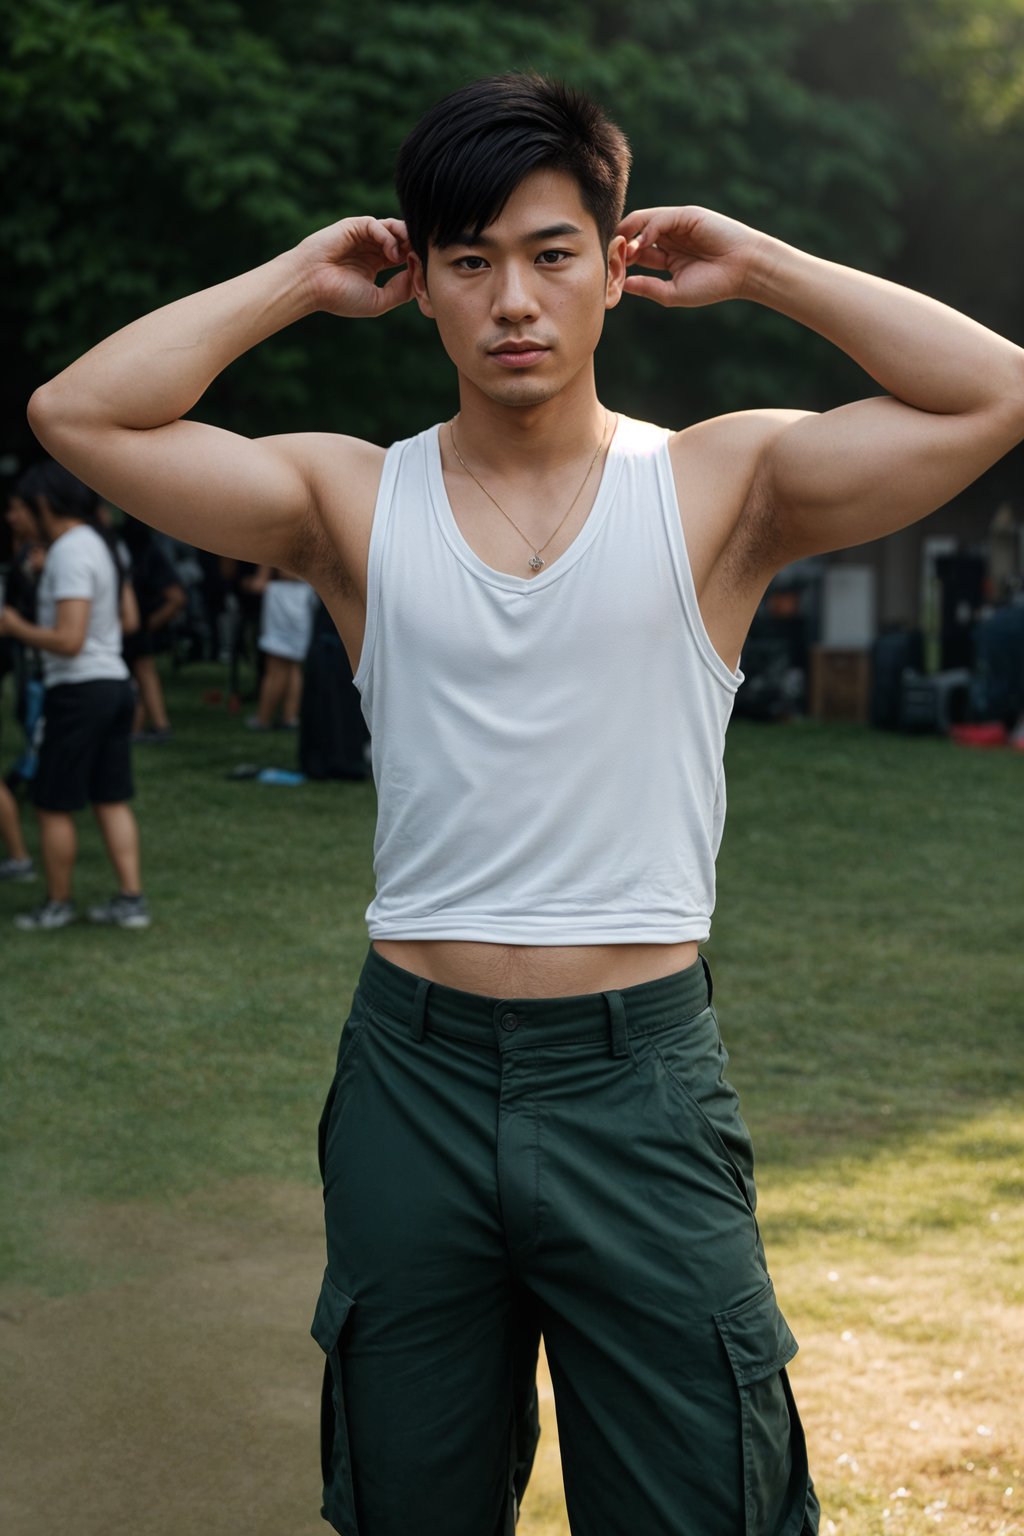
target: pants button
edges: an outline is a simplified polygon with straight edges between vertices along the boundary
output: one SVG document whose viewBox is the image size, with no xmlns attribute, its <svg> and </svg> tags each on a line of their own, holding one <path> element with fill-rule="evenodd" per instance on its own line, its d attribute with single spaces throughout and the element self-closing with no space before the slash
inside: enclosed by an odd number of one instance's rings
<svg viewBox="0 0 1024 1536">
<path fill-rule="evenodd" d="M 520 1020 L 518 1016 L 513 1012 L 507 1012 L 501 1016 L 500 1023 L 502 1028 L 509 1031 L 513 1031 L 518 1027 Z"/>
</svg>

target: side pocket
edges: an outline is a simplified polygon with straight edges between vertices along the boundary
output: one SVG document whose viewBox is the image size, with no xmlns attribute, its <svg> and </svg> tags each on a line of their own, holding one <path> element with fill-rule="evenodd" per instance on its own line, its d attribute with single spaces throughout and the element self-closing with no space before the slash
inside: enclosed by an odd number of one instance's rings
<svg viewBox="0 0 1024 1536">
<path fill-rule="evenodd" d="M 749 1132 L 740 1113 L 738 1095 L 724 1075 L 728 1057 L 722 1043 L 716 1013 L 711 1006 L 695 1019 L 650 1037 L 652 1051 L 662 1070 L 705 1130 L 715 1148 L 731 1170 L 741 1193 L 752 1214 L 756 1212 L 756 1191 L 753 1175 L 753 1153 Z"/>
<path fill-rule="evenodd" d="M 357 1008 L 358 992 L 352 1010 L 342 1029 L 337 1052 L 334 1076 L 318 1123 L 318 1162 L 322 1182 L 325 1177 L 327 1139 L 331 1116 L 343 1072 L 347 1077 L 355 1056 L 355 1052 L 365 1026 L 365 1014 Z"/>
<path fill-rule="evenodd" d="M 778 1306 L 771 1280 L 743 1305 L 715 1315 L 715 1322 L 734 1374 L 740 1402 L 745 1514 L 744 1536 L 798 1536 L 808 1530 L 809 1484 L 804 1434 L 784 1367 L 796 1355 L 798 1346 Z"/>
<path fill-rule="evenodd" d="M 324 1352 L 325 1360 L 321 1402 L 321 1463 L 323 1483 L 323 1517 L 345 1536 L 358 1536 L 343 1379 L 342 1335 L 354 1301 L 336 1287 L 326 1272 L 311 1328 L 311 1334 Z"/>
<path fill-rule="evenodd" d="M 345 1061 L 355 1045 L 366 1021 L 367 1012 L 362 1005 L 358 990 L 353 998 L 350 1011 L 341 1031 L 336 1058 L 335 1076 L 340 1072 Z"/>
</svg>

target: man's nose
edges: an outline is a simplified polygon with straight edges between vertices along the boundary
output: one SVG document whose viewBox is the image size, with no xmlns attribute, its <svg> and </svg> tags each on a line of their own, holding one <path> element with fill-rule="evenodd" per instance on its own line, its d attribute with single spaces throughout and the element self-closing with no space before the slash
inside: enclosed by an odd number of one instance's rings
<svg viewBox="0 0 1024 1536">
<path fill-rule="evenodd" d="M 492 311 L 495 320 L 516 323 L 536 315 L 538 311 L 536 299 L 528 274 L 516 263 L 510 263 L 498 272 L 493 296 Z"/>
</svg>

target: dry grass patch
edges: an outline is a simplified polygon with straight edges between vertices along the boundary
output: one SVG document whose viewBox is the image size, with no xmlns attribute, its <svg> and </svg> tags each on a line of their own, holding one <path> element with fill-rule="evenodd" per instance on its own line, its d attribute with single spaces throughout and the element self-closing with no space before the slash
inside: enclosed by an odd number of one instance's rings
<svg viewBox="0 0 1024 1536">
<path fill-rule="evenodd" d="M 1000 1111 L 873 1157 L 850 1159 L 807 1177 L 763 1173 L 761 1214 L 772 1270 L 784 1310 L 802 1345 L 791 1374 L 808 1437 L 813 1474 L 823 1504 L 822 1536 L 933 1536 L 941 1532 L 1024 1536 L 1024 1207 L 1020 1199 L 1022 1160 L 1018 1123 L 1010 1111 Z M 519 1528 L 523 1536 L 568 1536 L 556 1447 L 557 1433 L 550 1382 L 542 1359 L 541 1392 L 542 1442 Z"/>
</svg>

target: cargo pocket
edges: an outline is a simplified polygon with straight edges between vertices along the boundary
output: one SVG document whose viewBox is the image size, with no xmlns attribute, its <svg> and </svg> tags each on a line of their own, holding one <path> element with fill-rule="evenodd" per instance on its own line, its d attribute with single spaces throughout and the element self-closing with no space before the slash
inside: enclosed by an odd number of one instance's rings
<svg viewBox="0 0 1024 1536">
<path fill-rule="evenodd" d="M 342 1536 L 358 1536 L 343 1379 L 341 1340 L 347 1319 L 354 1302 L 336 1287 L 326 1272 L 310 1333 L 326 1354 L 321 1403 L 321 1464 L 324 1489 L 322 1515 Z"/>
<path fill-rule="evenodd" d="M 743 1536 L 798 1536 L 807 1529 L 804 1521 L 808 1511 L 808 1468 L 803 1432 L 784 1367 L 797 1354 L 797 1343 L 779 1309 L 771 1280 L 744 1304 L 715 1316 L 715 1322 L 732 1367 L 740 1401 L 745 1521 Z"/>
</svg>

